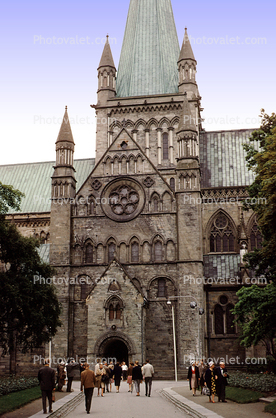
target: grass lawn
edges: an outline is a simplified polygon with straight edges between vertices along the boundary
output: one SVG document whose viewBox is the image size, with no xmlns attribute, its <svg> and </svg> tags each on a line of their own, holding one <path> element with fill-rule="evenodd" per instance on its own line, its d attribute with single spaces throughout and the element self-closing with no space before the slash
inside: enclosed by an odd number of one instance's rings
<svg viewBox="0 0 276 418">
<path fill-rule="evenodd" d="M 41 391 L 40 386 L 37 386 L 37 387 L 26 389 L 18 392 L 14 392 L 7 395 L 0 396 L 0 415 L 4 413 L 12 411 L 28 403 L 41 397 Z"/>
<path fill-rule="evenodd" d="M 235 387 L 231 387 L 230 386 L 226 387 L 226 398 L 235 402 L 240 403 L 247 403 L 258 402 L 259 398 L 264 396 L 261 392 L 254 391 L 247 389 Z"/>
<path fill-rule="evenodd" d="M 276 415 L 276 401 L 273 401 L 273 402 L 265 406 L 265 412 L 268 412 L 272 414 Z"/>
</svg>

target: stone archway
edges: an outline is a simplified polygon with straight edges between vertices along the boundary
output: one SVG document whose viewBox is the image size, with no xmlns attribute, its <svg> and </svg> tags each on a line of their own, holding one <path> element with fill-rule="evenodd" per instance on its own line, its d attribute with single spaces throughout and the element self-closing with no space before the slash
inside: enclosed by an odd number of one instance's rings
<svg viewBox="0 0 276 418">
<path fill-rule="evenodd" d="M 125 361 L 128 365 L 129 355 L 129 351 L 126 343 L 122 340 L 115 337 L 113 338 L 109 338 L 104 341 L 103 342 L 100 346 L 99 349 L 99 357 L 106 359 L 107 361 L 120 362 Z"/>
</svg>

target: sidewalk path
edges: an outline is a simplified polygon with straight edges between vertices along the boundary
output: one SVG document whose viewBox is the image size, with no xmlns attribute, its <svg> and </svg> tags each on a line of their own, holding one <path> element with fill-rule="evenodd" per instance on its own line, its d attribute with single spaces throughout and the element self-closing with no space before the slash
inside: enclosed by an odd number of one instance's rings
<svg viewBox="0 0 276 418">
<path fill-rule="evenodd" d="M 182 402 L 186 403 L 186 401 L 195 403 L 195 407 L 203 407 L 211 412 L 215 413 L 224 418 L 269 418 L 275 416 L 264 412 L 264 408 L 267 404 L 263 402 L 252 403 L 246 404 L 240 404 L 227 400 L 227 403 L 217 403 L 217 397 L 215 398 L 216 404 L 209 403 L 209 397 L 205 396 L 199 394 L 193 397 L 188 385 L 188 382 L 185 382 L 181 387 L 173 385 L 170 385 L 170 387 L 175 393 L 177 399 L 181 399 Z"/>
</svg>

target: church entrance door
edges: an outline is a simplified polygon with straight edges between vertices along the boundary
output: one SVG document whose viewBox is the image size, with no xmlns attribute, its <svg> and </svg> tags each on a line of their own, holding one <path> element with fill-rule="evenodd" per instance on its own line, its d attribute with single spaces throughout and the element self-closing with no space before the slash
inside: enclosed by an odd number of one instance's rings
<svg viewBox="0 0 276 418">
<path fill-rule="evenodd" d="M 105 341 L 104 341 L 100 347 L 100 356 L 108 361 L 119 362 L 125 361 L 128 365 L 128 349 L 126 344 L 122 340 L 114 338 L 110 338 Z"/>
</svg>

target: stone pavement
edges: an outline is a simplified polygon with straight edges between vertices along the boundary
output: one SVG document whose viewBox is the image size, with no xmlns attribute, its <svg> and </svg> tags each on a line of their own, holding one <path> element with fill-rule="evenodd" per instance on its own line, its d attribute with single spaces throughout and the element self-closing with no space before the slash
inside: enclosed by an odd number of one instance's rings
<svg viewBox="0 0 276 418">
<path fill-rule="evenodd" d="M 174 399 L 189 405 L 194 411 L 198 411 L 202 413 L 203 416 L 205 416 L 209 418 L 213 417 L 234 418 L 267 418 L 275 416 L 264 412 L 264 408 L 267 403 L 261 402 L 254 403 L 248 404 L 238 404 L 234 402 L 227 400 L 227 403 L 217 403 L 217 396 L 215 399 L 216 403 L 214 404 L 209 402 L 209 397 L 200 395 L 199 392 L 194 398 L 192 395 L 192 391 L 189 390 L 188 382 L 184 382 L 186 383 L 182 383 L 182 387 L 176 386 L 173 384 L 170 385 L 170 388 L 173 393 Z M 208 412 L 203 413 L 201 408 L 207 409 Z"/>
</svg>

